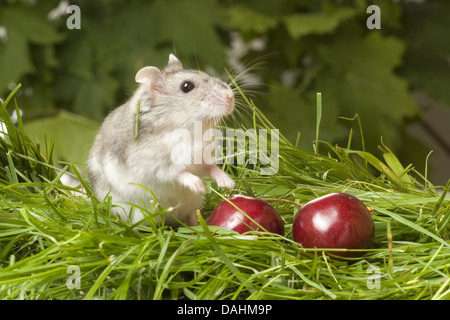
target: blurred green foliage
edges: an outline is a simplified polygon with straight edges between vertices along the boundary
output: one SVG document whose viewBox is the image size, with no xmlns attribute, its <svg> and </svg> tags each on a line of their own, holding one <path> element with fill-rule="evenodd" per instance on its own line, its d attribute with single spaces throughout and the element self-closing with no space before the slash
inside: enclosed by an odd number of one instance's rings
<svg viewBox="0 0 450 320">
<path fill-rule="evenodd" d="M 351 148 L 362 148 L 357 121 L 348 121 L 358 113 L 362 124 L 366 150 L 373 152 L 382 142 L 398 154 L 402 160 L 422 165 L 428 150 L 405 134 L 405 124 L 420 119 L 421 113 L 412 97 L 413 90 L 421 90 L 441 103 L 450 106 L 450 83 L 449 68 L 450 44 L 447 40 L 450 27 L 448 16 L 450 5 L 448 1 L 426 1 L 419 4 L 406 1 L 381 0 L 377 1 L 355 0 L 332 1 L 294 0 L 251 0 L 245 1 L 223 0 L 157 0 L 145 1 L 133 0 L 69 1 L 81 8 L 81 29 L 68 29 L 65 23 L 70 14 L 64 13 L 52 21 L 47 15 L 60 5 L 60 0 L 0 0 L 0 66 L 0 96 L 5 97 L 18 82 L 24 84 L 16 96 L 30 130 L 56 140 L 55 156 L 63 160 L 83 162 L 96 131 L 95 122 L 81 121 L 80 116 L 99 121 L 111 110 L 125 100 L 136 87 L 134 76 L 137 70 L 146 65 L 164 66 L 170 52 L 175 52 L 187 67 L 214 70 L 220 75 L 225 75 L 224 68 L 231 69 L 229 54 L 235 54 L 261 84 L 253 89 L 255 102 L 281 131 L 294 142 L 300 132 L 300 146 L 310 150 L 315 139 L 316 93 L 322 92 L 324 108 L 320 131 L 320 139 L 347 146 L 350 129 L 354 131 Z M 365 12 L 372 3 L 381 8 L 381 30 L 369 30 L 366 25 L 369 14 Z M 233 43 L 236 33 L 242 38 L 247 49 L 241 56 Z M 250 45 L 256 39 L 263 45 Z"/>
</svg>

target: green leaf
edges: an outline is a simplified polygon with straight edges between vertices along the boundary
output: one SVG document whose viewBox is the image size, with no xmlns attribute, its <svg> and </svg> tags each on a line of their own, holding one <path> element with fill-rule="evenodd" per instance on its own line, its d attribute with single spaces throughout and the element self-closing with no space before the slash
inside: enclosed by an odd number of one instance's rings
<svg viewBox="0 0 450 320">
<path fill-rule="evenodd" d="M 334 12 L 329 13 L 325 12 L 313 13 L 296 13 L 288 15 L 282 19 L 290 34 L 294 39 L 298 39 L 306 35 L 313 34 L 323 34 L 330 33 L 335 30 L 342 21 L 352 17 L 357 13 L 356 9 L 341 7 L 337 7 Z"/>
<path fill-rule="evenodd" d="M 57 116 L 26 122 L 24 124 L 25 131 L 33 141 L 38 142 L 42 145 L 51 140 L 55 141 L 54 154 L 54 158 L 55 162 L 60 161 L 68 161 L 78 163 L 85 163 L 87 159 L 90 147 L 94 139 L 99 127 L 99 123 L 93 121 L 77 115 L 63 111 L 61 111 Z"/>
<path fill-rule="evenodd" d="M 264 112 L 274 124 L 293 143 L 295 143 L 298 131 L 301 134 L 300 145 L 303 148 L 311 149 L 317 134 L 317 128 L 316 124 L 317 112 L 316 104 L 317 102 L 316 93 L 310 92 L 306 92 L 300 96 L 298 92 L 277 82 L 270 84 L 269 96 L 271 105 L 275 107 Z M 338 120 L 338 112 L 337 105 L 325 90 L 322 94 L 322 112 L 319 130 L 321 140 L 334 140 L 345 137 L 347 133 L 342 125 Z"/>
<path fill-rule="evenodd" d="M 2 75 L 0 78 L 0 92 L 5 91 L 10 83 L 15 81 L 20 82 L 20 78 L 25 74 L 33 71 L 34 70 L 28 50 L 27 40 L 24 35 L 19 32 L 19 30 L 12 28 L 8 28 L 8 39 L 6 44 L 0 44 L 0 68 Z"/>
<path fill-rule="evenodd" d="M 95 119 L 102 119 L 104 115 L 103 109 L 110 110 L 115 107 L 118 103 L 115 96 L 121 78 L 114 76 L 113 72 L 114 64 L 113 60 L 114 55 L 109 51 L 105 43 L 102 47 L 100 33 L 91 31 L 86 34 L 81 34 L 77 36 L 73 36 L 61 50 L 61 59 L 63 64 L 67 66 L 64 70 L 64 73 L 60 73 L 55 84 L 54 95 L 57 101 L 68 101 L 64 107 L 65 109 L 75 113 Z M 135 85 L 134 78 L 131 83 Z"/>
<path fill-rule="evenodd" d="M 372 32 L 367 35 L 356 40 L 357 34 L 347 33 L 337 37 L 330 43 L 322 45 L 319 49 L 319 55 L 327 67 L 324 71 L 321 81 L 321 91 L 330 95 L 331 99 L 337 102 L 341 111 L 341 116 L 351 117 L 360 114 L 363 129 L 370 125 L 370 130 L 365 132 L 366 145 L 374 147 L 380 143 L 380 137 L 391 148 L 397 147 L 399 143 L 399 131 L 405 118 L 417 116 L 419 111 L 409 92 L 407 81 L 395 74 L 394 70 L 401 62 L 401 58 L 404 51 L 404 43 L 399 39 L 392 37 L 384 37 L 378 32 Z"/>
<path fill-rule="evenodd" d="M 445 105 L 450 106 L 450 67 L 448 58 L 450 55 L 450 44 L 447 40 L 450 26 L 450 21 L 448 18 L 448 13 L 450 9 L 450 3 L 442 1 L 438 1 L 431 5 L 425 4 L 419 5 L 415 4 L 403 5 L 404 15 L 404 26 L 402 34 L 408 46 L 405 56 L 405 61 L 402 72 L 411 83 L 412 87 L 416 90 L 423 90 L 432 98 L 438 100 Z"/>
<path fill-rule="evenodd" d="M 223 12 L 217 5 L 217 1 L 213 0 L 192 0 L 188 1 L 168 0 L 156 0 L 151 7 L 148 18 L 152 21 L 153 31 L 158 37 L 158 44 L 168 44 L 175 49 L 176 53 L 181 56 L 192 57 L 193 53 L 203 61 L 219 61 L 223 60 L 224 56 L 225 47 L 216 30 L 217 27 L 224 24 L 226 20 Z"/>
<path fill-rule="evenodd" d="M 2 9 L 1 21 L 8 31 L 8 33 L 11 28 L 19 31 L 22 36 L 31 42 L 37 44 L 52 44 L 61 41 L 63 37 L 57 30 L 57 24 L 48 20 L 46 15 L 45 8 L 25 5 L 16 5 L 14 6 L 9 6 Z"/>
<path fill-rule="evenodd" d="M 272 16 L 261 13 L 245 5 L 241 4 L 237 4 L 228 8 L 227 13 L 230 19 L 229 24 L 230 27 L 235 28 L 243 32 L 255 32 L 260 34 L 266 32 L 277 25 L 278 20 Z"/>
<path fill-rule="evenodd" d="M 38 7 L 16 4 L 2 7 L 0 14 L 1 25 L 6 29 L 7 35 L 6 43 L 0 44 L 0 69 L 3 76 L 0 79 L 0 92 L 6 89 L 11 82 L 21 82 L 24 75 L 35 71 L 30 52 L 29 43 L 47 45 L 57 43 L 62 40 L 62 36 L 58 33 L 56 24 L 49 21 L 47 18 L 43 7 Z"/>
<path fill-rule="evenodd" d="M 94 73 L 95 61 L 95 51 L 96 47 L 93 46 L 90 38 L 85 34 L 80 34 L 72 37 L 66 41 L 61 49 L 60 54 L 61 63 L 65 66 L 65 74 L 81 78 L 85 80 L 91 80 L 95 79 Z"/>
</svg>

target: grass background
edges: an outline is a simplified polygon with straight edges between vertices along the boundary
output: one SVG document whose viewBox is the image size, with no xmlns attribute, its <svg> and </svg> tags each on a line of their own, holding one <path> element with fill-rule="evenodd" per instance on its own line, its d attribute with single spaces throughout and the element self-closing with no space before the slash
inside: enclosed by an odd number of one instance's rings
<svg viewBox="0 0 450 320">
<path fill-rule="evenodd" d="M 199 226 L 173 228 L 155 225 L 155 216 L 164 213 L 163 209 L 150 204 L 134 209 L 147 211 L 146 226 L 119 222 L 110 212 L 112 204 L 109 200 L 97 199 L 92 195 L 88 182 L 83 176 L 83 166 L 69 163 L 62 169 L 52 163 L 52 143 L 34 144 L 25 133 L 21 119 L 14 126 L 7 110 L 14 109 L 13 91 L 1 108 L 1 117 L 9 133 L 0 142 L 0 299 L 403 299 L 450 299 L 450 244 L 449 237 L 450 201 L 447 195 L 449 185 L 437 188 L 427 178 L 427 170 L 418 170 L 411 165 L 404 167 L 386 146 L 381 147 L 381 158 L 361 150 L 352 150 L 353 131 L 349 135 L 348 145 L 344 147 L 334 146 L 324 141 L 317 141 L 314 152 L 304 151 L 279 135 L 279 171 L 274 175 L 260 176 L 261 165 L 233 165 L 230 158 L 223 168 L 237 181 L 236 189 L 231 191 L 219 190 L 210 181 L 201 213 Z M 375 246 L 361 258 L 334 260 L 311 249 L 305 250 L 292 241 L 292 220 L 300 205 L 329 192 L 346 192 L 356 195 L 368 206 L 373 208 L 372 214 L 375 222 Z M 204 221 L 216 205 L 231 193 L 241 193 L 266 199 L 281 213 L 286 222 L 284 235 L 241 235 L 225 230 L 209 230 Z M 248 124 L 240 124 L 243 129 L 275 129 L 270 121 L 241 93 L 242 99 L 251 110 L 252 117 Z M 68 187 L 60 182 L 61 175 L 69 171 L 80 179 L 83 189 Z M 80 288 L 70 288 L 72 272 L 71 265 L 80 269 Z"/>
</svg>

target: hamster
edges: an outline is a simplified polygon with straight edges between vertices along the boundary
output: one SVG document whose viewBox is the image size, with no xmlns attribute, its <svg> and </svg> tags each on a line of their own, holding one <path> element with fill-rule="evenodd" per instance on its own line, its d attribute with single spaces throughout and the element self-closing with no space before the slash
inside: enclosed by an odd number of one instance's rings
<svg viewBox="0 0 450 320">
<path fill-rule="evenodd" d="M 128 101 L 115 109 L 106 117 L 102 124 L 89 153 L 87 170 L 94 194 L 101 200 L 110 195 L 114 204 L 113 211 L 124 221 L 128 220 L 132 204 L 149 208 L 154 196 L 162 207 L 171 210 L 165 217 L 165 223 L 169 225 L 177 225 L 177 219 L 190 225 L 194 225 L 198 223 L 195 213 L 201 206 L 206 189 L 202 179 L 207 174 L 220 187 L 233 188 L 235 182 L 212 161 L 203 161 L 180 161 L 175 155 L 191 150 L 188 155 L 181 156 L 182 160 L 198 159 L 210 141 L 201 136 L 212 132 L 222 119 L 234 111 L 234 93 L 228 85 L 219 79 L 197 70 L 185 70 L 176 55 L 170 54 L 167 66 L 162 70 L 153 66 L 145 67 L 137 72 L 135 79 L 140 85 Z M 134 224 L 144 219 L 143 212 L 135 209 L 130 221 Z M 180 132 L 190 133 L 189 139 L 180 139 Z M 194 131 L 200 129 L 202 134 L 196 135 Z"/>
</svg>

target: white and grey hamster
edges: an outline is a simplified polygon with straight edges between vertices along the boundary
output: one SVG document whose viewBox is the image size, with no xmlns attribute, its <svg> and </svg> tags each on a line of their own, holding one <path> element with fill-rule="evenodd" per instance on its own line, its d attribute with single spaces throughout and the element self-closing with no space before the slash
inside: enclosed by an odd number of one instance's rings
<svg viewBox="0 0 450 320">
<path fill-rule="evenodd" d="M 173 156 L 190 150 L 189 158 L 198 160 L 198 155 L 203 153 L 207 144 L 212 143 L 194 132 L 200 128 L 202 134 L 210 134 L 222 118 L 234 112 L 234 94 L 230 87 L 219 79 L 197 70 L 185 70 L 179 60 L 171 53 L 167 66 L 162 71 L 156 67 L 145 67 L 138 71 L 135 80 L 141 85 L 129 100 L 111 112 L 105 119 L 97 135 L 89 154 L 88 165 L 88 174 L 94 193 L 99 199 L 103 199 L 108 195 L 112 196 L 113 203 L 119 205 L 113 209 L 122 220 L 126 220 L 130 212 L 130 203 L 140 206 L 148 205 L 153 196 L 143 186 L 150 189 L 163 208 L 174 208 L 165 218 L 165 224 L 178 224 L 171 215 L 190 225 L 197 224 L 195 212 L 200 208 L 206 188 L 202 180 L 205 175 L 209 175 L 220 187 L 232 188 L 235 181 L 213 163 L 206 161 L 178 161 Z M 142 210 L 135 210 L 131 222 L 136 223 L 144 218 Z M 193 139 L 180 139 L 179 132 L 188 132 Z"/>
</svg>

